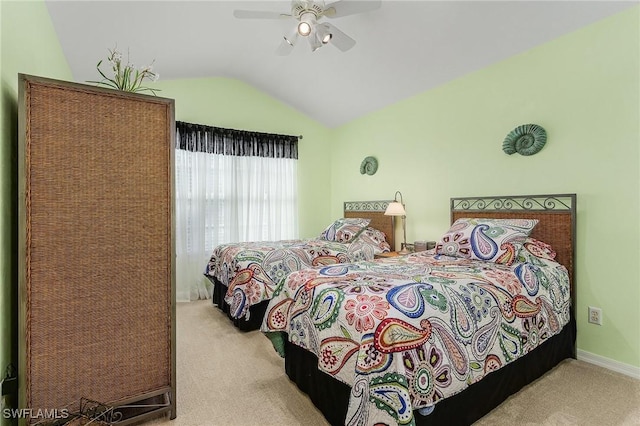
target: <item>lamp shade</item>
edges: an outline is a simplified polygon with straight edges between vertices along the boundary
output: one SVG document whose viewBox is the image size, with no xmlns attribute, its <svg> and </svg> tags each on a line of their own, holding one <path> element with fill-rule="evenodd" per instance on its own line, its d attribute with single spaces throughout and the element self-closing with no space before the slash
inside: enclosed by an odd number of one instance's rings
<svg viewBox="0 0 640 426">
<path fill-rule="evenodd" d="M 395 216 L 405 216 L 406 212 L 402 203 L 394 201 L 395 202 L 390 202 L 387 207 L 384 214 L 386 215 Z"/>
</svg>

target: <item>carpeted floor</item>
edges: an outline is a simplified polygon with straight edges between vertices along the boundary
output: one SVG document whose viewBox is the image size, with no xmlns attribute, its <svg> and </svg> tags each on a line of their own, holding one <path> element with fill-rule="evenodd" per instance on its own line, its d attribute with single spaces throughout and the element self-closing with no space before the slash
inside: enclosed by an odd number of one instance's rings
<svg viewBox="0 0 640 426">
<path fill-rule="evenodd" d="M 152 420 L 144 425 L 188 426 L 281 425 L 327 425 L 328 423 L 311 402 L 285 375 L 283 361 L 274 351 L 267 338 L 257 331 L 246 333 L 238 331 L 221 312 L 208 301 L 177 304 L 177 418 L 172 421 L 165 418 Z M 510 425 L 587 426 L 640 425 L 640 381 L 581 361 L 566 360 L 544 376 L 514 395 L 474 425 L 481 426 Z"/>
</svg>

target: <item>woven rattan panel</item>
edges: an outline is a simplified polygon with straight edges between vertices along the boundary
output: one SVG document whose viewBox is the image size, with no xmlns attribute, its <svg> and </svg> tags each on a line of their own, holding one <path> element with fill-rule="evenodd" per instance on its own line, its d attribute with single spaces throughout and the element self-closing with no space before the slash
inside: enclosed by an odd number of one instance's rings
<svg viewBox="0 0 640 426">
<path fill-rule="evenodd" d="M 172 173 L 171 168 L 173 101 L 149 100 L 144 96 L 132 96 L 75 85 L 67 87 L 36 80 L 26 82 L 24 88 L 25 139 L 23 143 L 24 235 L 24 271 L 21 296 L 25 334 L 24 373 L 26 406 L 37 410 L 64 407 L 82 397 L 106 403 L 132 398 L 172 386 Z"/>
</svg>

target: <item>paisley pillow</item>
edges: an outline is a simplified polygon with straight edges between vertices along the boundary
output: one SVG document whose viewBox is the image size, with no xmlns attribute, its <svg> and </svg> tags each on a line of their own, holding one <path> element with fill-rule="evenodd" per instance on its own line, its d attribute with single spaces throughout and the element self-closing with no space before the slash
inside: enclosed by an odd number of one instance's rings
<svg viewBox="0 0 640 426">
<path fill-rule="evenodd" d="M 349 243 L 359 236 L 367 227 L 369 225 L 370 219 L 356 218 L 342 218 L 335 221 L 324 230 L 320 236 L 320 239 L 330 241 L 345 243 Z"/>
<path fill-rule="evenodd" d="M 536 239 L 529 237 L 524 243 L 516 245 L 517 255 L 517 261 L 535 264 L 537 265 L 541 264 L 540 259 L 555 260 L 556 257 L 556 253 L 550 245 Z"/>
<path fill-rule="evenodd" d="M 367 227 L 359 236 L 358 238 L 366 242 L 371 245 L 379 248 L 381 252 L 390 252 L 390 246 L 386 239 L 385 233 L 381 231 L 371 227 Z"/>
<path fill-rule="evenodd" d="M 518 253 L 518 244 L 522 245 L 538 222 L 536 219 L 509 219 L 461 218 L 456 221 L 440 240 L 436 246 L 436 253 L 452 256 L 485 261 L 510 265 L 515 261 Z"/>
</svg>

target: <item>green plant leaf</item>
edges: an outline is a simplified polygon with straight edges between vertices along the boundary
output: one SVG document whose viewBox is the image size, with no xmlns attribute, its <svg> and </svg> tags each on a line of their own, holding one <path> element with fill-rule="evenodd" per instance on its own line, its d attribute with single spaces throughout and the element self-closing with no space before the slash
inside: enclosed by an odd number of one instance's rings
<svg viewBox="0 0 640 426">
<path fill-rule="evenodd" d="M 108 83 L 104 81 L 86 81 L 89 83 L 94 83 L 100 85 L 104 85 L 115 89 L 119 89 L 116 85 L 112 83 Z"/>
<path fill-rule="evenodd" d="M 136 69 L 128 63 L 128 58 L 126 65 L 122 63 L 122 55 L 115 49 L 108 49 L 109 55 L 107 58 L 111 64 L 111 67 L 114 74 L 113 78 L 108 78 L 100 68 L 104 60 L 100 60 L 95 67 L 103 79 L 102 81 L 89 81 L 87 82 L 114 88 L 120 90 L 132 92 L 150 92 L 154 95 L 160 90 L 141 86 L 145 78 L 154 80 L 156 75 L 150 71 L 151 66 L 140 69 Z"/>
<path fill-rule="evenodd" d="M 98 71 L 104 79 L 112 83 L 117 86 L 117 84 L 114 80 L 107 77 L 106 76 L 98 67 Z"/>
</svg>

